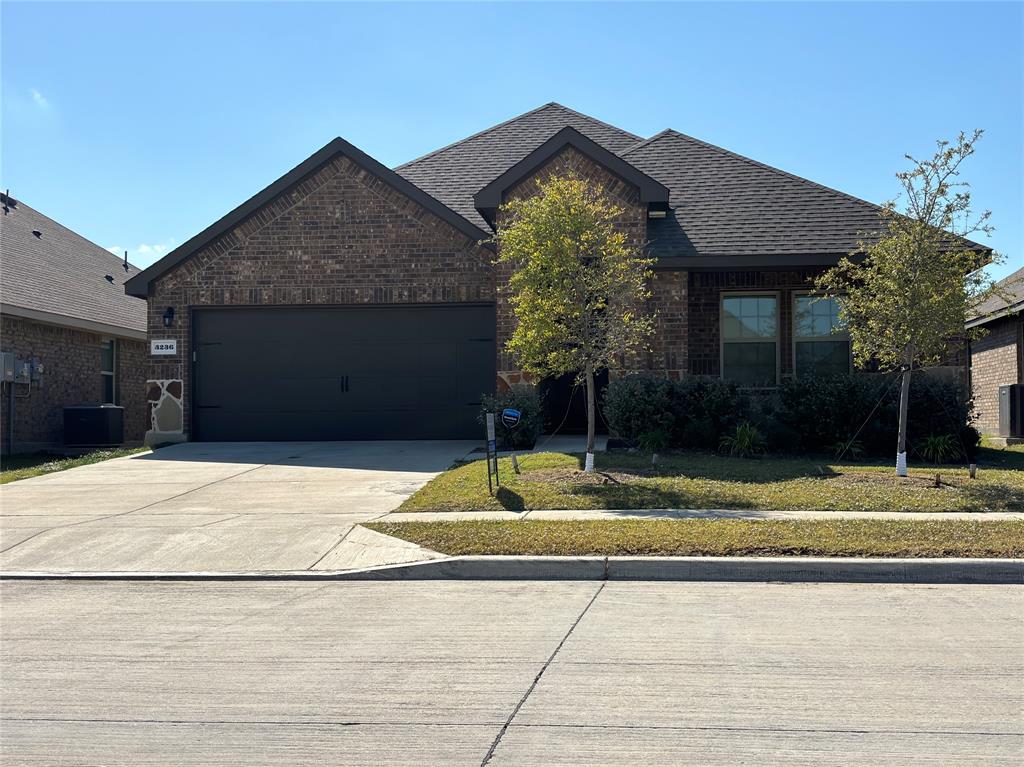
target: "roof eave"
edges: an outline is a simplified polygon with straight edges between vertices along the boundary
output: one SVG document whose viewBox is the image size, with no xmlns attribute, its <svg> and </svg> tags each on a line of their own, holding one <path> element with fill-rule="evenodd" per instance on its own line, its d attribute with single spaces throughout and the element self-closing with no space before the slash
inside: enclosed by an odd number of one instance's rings
<svg viewBox="0 0 1024 767">
<path fill-rule="evenodd" d="M 1024 313 L 1024 299 L 1016 302 L 996 311 L 970 319 L 965 324 L 965 328 L 969 329 L 982 326 L 996 320 L 1012 316 L 1018 314 Z"/>
<path fill-rule="evenodd" d="M 46 311 L 5 303 L 0 305 L 0 315 L 10 316 L 46 324 L 86 331 L 103 335 L 107 335 L 136 340 L 146 340 L 146 331 L 144 327 L 140 329 L 112 324 L 84 318 L 64 315 Z"/>
</svg>

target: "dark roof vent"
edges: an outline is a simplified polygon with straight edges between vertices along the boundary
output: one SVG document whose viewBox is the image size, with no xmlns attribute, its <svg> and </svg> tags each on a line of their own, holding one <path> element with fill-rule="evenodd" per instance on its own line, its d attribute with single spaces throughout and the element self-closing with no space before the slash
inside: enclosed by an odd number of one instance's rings
<svg viewBox="0 0 1024 767">
<path fill-rule="evenodd" d="M 2 203 L 2 208 L 4 215 L 9 214 L 11 210 L 17 208 L 17 201 L 12 198 L 9 193 L 9 188 L 6 193 L 0 193 L 0 203 Z"/>
<path fill-rule="evenodd" d="M 114 282 L 114 277 L 108 274 L 109 275 L 105 275 L 105 279 L 110 283 L 113 284 Z"/>
<path fill-rule="evenodd" d="M 37 230 L 33 230 L 32 233 L 37 239 L 41 239 L 42 234 L 41 231 Z"/>
</svg>

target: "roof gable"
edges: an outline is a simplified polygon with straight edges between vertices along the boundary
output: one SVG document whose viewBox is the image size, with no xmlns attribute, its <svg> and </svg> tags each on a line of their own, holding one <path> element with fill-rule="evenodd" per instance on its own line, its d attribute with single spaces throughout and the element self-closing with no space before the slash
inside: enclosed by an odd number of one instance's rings
<svg viewBox="0 0 1024 767">
<path fill-rule="evenodd" d="M 343 155 L 454 227 L 471 239 L 479 241 L 486 240 L 490 235 L 431 196 L 339 136 L 258 193 L 126 283 L 125 289 L 130 295 L 147 296 L 153 281 L 250 217 L 320 168 L 337 155 Z"/>
<path fill-rule="evenodd" d="M 0 212 L 0 250 L 3 260 L 3 278 L 0 282 L 0 304 L 4 313 L 59 324 L 132 337 L 142 337 L 146 327 L 146 303 L 126 295 L 122 286 L 126 279 L 138 274 L 139 270 L 130 263 L 126 272 L 122 259 L 21 202 L 0 194 L 6 212 Z"/>
<path fill-rule="evenodd" d="M 480 227 L 486 227 L 487 223 L 477 210 L 473 199 L 475 194 L 565 127 L 570 127 L 611 152 L 618 153 L 642 140 L 639 136 L 552 102 L 399 166 L 394 170 Z"/>
<path fill-rule="evenodd" d="M 519 182 L 528 177 L 566 147 L 573 147 L 625 180 L 638 188 L 641 202 L 659 204 L 668 204 L 670 190 L 661 183 L 640 171 L 617 155 L 611 152 L 571 127 L 566 126 L 474 195 L 474 205 L 486 221 L 493 226 L 494 212 L 503 201 L 505 193 Z"/>
</svg>

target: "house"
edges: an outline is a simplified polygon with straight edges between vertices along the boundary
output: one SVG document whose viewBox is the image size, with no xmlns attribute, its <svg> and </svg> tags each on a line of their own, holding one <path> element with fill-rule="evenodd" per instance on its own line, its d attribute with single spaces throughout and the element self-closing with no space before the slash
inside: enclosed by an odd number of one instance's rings
<svg viewBox="0 0 1024 767">
<path fill-rule="evenodd" d="M 1014 272 L 997 284 L 998 291 L 975 309 L 974 316 L 967 322 L 967 328 L 984 328 L 985 334 L 969 343 L 971 389 L 977 418 L 976 426 L 982 434 L 999 435 L 999 386 L 1024 382 L 1024 267 Z"/>
<path fill-rule="evenodd" d="M 138 269 L 16 199 L 0 193 L 0 349 L 9 365 L 4 372 L 0 424 L 3 452 L 33 452 L 63 445 L 63 407 L 71 405 L 117 404 L 124 408 L 124 439 L 129 442 L 141 443 L 145 433 L 146 303 L 124 293 L 123 283 L 138 273 Z"/>
<path fill-rule="evenodd" d="M 850 370 L 852 356 L 832 302 L 810 300 L 813 277 L 855 248 L 862 233 L 878 227 L 877 206 L 671 130 L 645 138 L 552 102 L 390 170 L 340 137 L 126 284 L 127 293 L 149 300 L 149 338 L 165 352 L 150 359 L 148 378 L 155 433 L 149 439 L 241 440 L 454 437 L 477 436 L 479 394 L 524 380 L 514 361 L 503 350 L 514 321 L 504 288 L 508 276 L 489 243 L 501 201 L 532 193 L 539 179 L 572 172 L 602 186 L 623 208 L 620 225 L 658 260 L 651 301 L 658 325 L 644 367 L 672 376 L 719 376 L 752 387 L 772 387 L 788 376 Z"/>
</svg>

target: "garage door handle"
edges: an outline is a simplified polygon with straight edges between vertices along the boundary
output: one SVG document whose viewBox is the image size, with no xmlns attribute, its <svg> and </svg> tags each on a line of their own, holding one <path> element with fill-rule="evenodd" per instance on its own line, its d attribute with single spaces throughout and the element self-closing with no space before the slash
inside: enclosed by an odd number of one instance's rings
<svg viewBox="0 0 1024 767">
<path fill-rule="evenodd" d="M 349 378 L 347 375 L 341 377 L 340 382 L 340 389 L 343 394 L 349 391 Z"/>
</svg>

